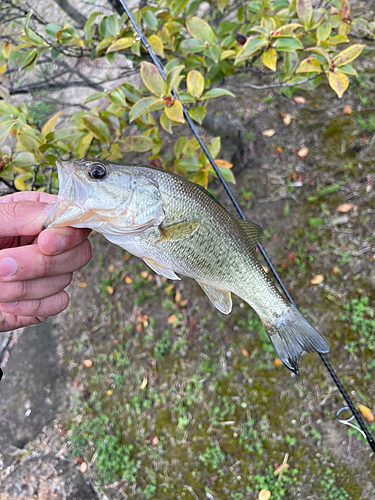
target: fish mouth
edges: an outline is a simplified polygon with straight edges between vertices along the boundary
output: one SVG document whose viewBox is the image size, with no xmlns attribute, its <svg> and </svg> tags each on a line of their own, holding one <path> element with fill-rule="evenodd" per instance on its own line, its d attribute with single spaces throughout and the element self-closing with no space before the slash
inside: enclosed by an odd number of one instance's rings
<svg viewBox="0 0 375 500">
<path fill-rule="evenodd" d="M 59 188 L 58 199 L 52 208 L 43 226 L 43 229 L 54 227 L 76 226 L 78 224 L 82 227 L 86 227 L 80 225 L 89 218 L 91 214 L 84 210 L 84 204 L 86 200 L 86 187 L 82 181 L 75 175 L 70 162 L 56 161 L 59 183 Z"/>
</svg>

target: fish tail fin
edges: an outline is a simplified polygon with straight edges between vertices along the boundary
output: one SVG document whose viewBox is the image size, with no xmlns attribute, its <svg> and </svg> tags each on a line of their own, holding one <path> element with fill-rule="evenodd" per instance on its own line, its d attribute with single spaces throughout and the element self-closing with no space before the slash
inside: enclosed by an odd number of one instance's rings
<svg viewBox="0 0 375 500">
<path fill-rule="evenodd" d="M 279 318 L 272 323 L 263 322 L 267 332 L 279 358 L 283 364 L 297 375 L 299 375 L 299 361 L 302 351 L 310 352 L 327 353 L 330 351 L 330 347 L 325 340 L 293 305 L 287 314 Z"/>
</svg>

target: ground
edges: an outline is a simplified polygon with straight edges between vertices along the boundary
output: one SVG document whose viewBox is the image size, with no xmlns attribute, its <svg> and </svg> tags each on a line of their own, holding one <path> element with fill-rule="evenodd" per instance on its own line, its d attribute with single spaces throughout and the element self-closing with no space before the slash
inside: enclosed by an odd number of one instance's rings
<svg viewBox="0 0 375 500">
<path fill-rule="evenodd" d="M 159 278 L 138 259 L 93 235 L 94 257 L 85 269 L 76 274 L 70 289 L 71 301 L 68 310 L 54 320 L 51 334 L 59 346 L 56 364 L 66 373 L 67 399 L 53 419 L 35 439 L 27 444 L 18 442 L 18 455 L 7 462 L 2 474 L 10 478 L 29 457 L 58 454 L 75 464 L 76 472 L 92 482 L 100 499 L 204 499 L 255 500 L 270 491 L 272 500 L 353 500 L 371 500 L 375 494 L 374 455 L 359 433 L 339 423 L 334 415 L 345 404 L 316 353 L 301 356 L 299 379 L 279 363 L 256 315 L 236 297 L 232 314 L 226 317 L 214 309 L 194 280 L 173 282 Z M 375 373 L 374 300 L 374 163 L 375 124 L 373 102 L 374 52 L 370 50 L 357 66 L 366 69 L 359 82 L 353 81 L 349 90 L 340 101 L 325 84 L 313 95 L 300 91 L 295 95 L 305 98 L 303 103 L 272 93 L 232 87 L 238 98 L 229 105 L 246 128 L 250 151 L 248 164 L 234 166 L 237 183 L 233 190 L 247 217 L 265 228 L 261 240 L 300 309 L 329 341 L 332 351 L 328 357 L 354 402 L 374 411 L 375 389 L 373 378 Z M 221 202 L 235 214 L 222 188 L 216 183 L 209 186 Z M 11 352 L 1 387 L 8 387 L 7 368 L 13 360 Z M 308 147 L 307 157 L 299 158 L 298 152 Z M 292 116 L 290 125 L 284 125 L 285 114 Z M 263 136 L 263 130 L 275 130 L 271 137 Z M 366 423 L 375 436 L 375 423 Z"/>
</svg>

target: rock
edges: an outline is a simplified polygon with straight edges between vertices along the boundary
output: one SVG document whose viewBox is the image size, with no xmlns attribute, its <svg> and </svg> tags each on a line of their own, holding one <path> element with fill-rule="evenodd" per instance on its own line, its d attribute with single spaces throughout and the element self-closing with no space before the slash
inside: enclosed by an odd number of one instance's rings
<svg viewBox="0 0 375 500">
<path fill-rule="evenodd" d="M 76 466 L 63 459 L 57 458 L 50 454 L 42 457 L 35 458 L 27 461 L 13 470 L 2 482 L 0 486 L 0 500 L 92 500 L 99 499 L 93 488 Z"/>
<path fill-rule="evenodd" d="M 5 467 L 12 461 L 14 448 L 22 448 L 40 432 L 45 425 L 52 421 L 66 400 L 65 372 L 61 365 L 57 350 L 57 344 L 52 331 L 52 321 L 48 321 L 35 327 L 28 327 L 20 337 L 16 345 L 12 347 L 8 361 L 4 369 L 4 376 L 0 383 L 0 451 L 3 456 Z"/>
</svg>

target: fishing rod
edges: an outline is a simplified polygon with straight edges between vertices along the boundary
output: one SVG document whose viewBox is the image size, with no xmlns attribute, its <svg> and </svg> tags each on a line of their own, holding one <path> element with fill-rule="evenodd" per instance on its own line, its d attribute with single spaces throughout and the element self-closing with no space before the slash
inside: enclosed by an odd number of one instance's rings
<svg viewBox="0 0 375 500">
<path fill-rule="evenodd" d="M 345 423 L 350 422 L 354 416 L 355 418 L 372 451 L 375 452 L 375 442 L 363 420 L 330 363 L 324 354 L 318 353 L 321 359 L 352 413 L 351 418 L 344 420 L 337 417 L 340 422 Z M 187 122 L 199 144 L 213 168 L 231 201 L 240 216 L 243 220 L 247 220 L 242 210 L 219 170 L 215 162 L 203 141 L 185 105 L 181 102 L 184 116 Z M 117 0 L 122 6 L 134 28 L 137 34 L 136 40 L 140 40 L 154 63 L 163 79 L 166 80 L 164 69 L 157 56 L 155 55 L 142 31 L 124 0 Z M 258 241 L 258 248 L 278 283 L 291 304 L 297 307 L 287 289 L 268 256 L 262 245 Z M 172 88 L 172 96 L 178 99 L 177 93 Z M 343 410 L 342 408 L 338 413 Z"/>
</svg>

